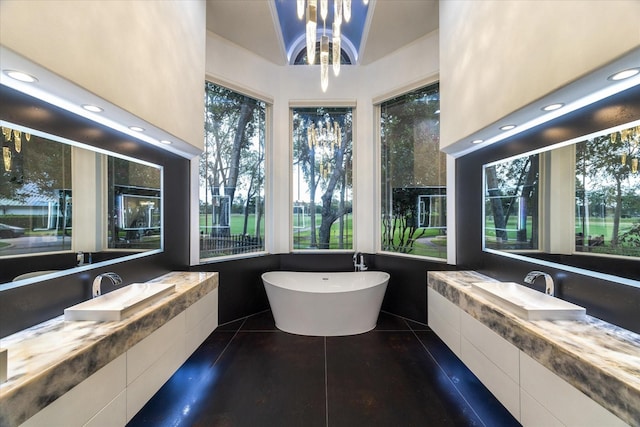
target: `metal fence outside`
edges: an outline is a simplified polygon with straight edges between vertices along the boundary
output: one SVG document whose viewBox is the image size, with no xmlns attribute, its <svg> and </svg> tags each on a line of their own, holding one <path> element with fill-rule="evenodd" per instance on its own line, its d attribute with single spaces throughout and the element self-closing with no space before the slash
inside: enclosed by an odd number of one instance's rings
<svg viewBox="0 0 640 427">
<path fill-rule="evenodd" d="M 208 258 L 226 255 L 232 255 L 245 253 L 258 252 L 264 250 L 264 244 L 262 236 L 253 236 L 239 234 L 235 235 L 221 236 L 200 235 L 200 258 Z"/>
</svg>

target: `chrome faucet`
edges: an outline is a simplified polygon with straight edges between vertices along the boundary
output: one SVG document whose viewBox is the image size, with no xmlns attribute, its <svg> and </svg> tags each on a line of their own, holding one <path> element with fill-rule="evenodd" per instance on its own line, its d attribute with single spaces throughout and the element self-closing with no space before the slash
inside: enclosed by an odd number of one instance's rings
<svg viewBox="0 0 640 427">
<path fill-rule="evenodd" d="M 365 265 L 364 259 L 364 255 L 360 252 L 356 252 L 353 257 L 354 269 L 354 271 L 365 271 L 369 268 Z"/>
<path fill-rule="evenodd" d="M 553 278 L 549 274 L 539 271 L 530 271 L 526 276 L 523 281 L 528 284 L 533 284 L 538 277 L 543 276 L 545 279 L 545 293 L 551 296 L 555 296 L 554 283 Z"/>
<path fill-rule="evenodd" d="M 101 295 L 101 284 L 104 277 L 108 278 L 112 283 L 115 286 L 122 284 L 122 278 L 118 274 L 111 272 L 106 272 L 108 273 L 103 273 L 99 275 L 94 279 L 93 284 L 92 291 L 93 299 Z"/>
</svg>

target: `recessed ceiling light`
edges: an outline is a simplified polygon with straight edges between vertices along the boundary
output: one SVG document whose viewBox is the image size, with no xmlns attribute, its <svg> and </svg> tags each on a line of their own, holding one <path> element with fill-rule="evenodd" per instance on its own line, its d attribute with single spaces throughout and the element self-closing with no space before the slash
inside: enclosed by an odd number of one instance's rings
<svg viewBox="0 0 640 427">
<path fill-rule="evenodd" d="M 159 142 L 163 144 L 168 145 L 172 144 L 172 141 L 166 140 L 160 140 Z"/>
<path fill-rule="evenodd" d="M 640 67 L 636 67 L 638 68 L 632 68 L 621 71 L 612 75 L 608 77 L 608 80 L 617 81 L 626 79 L 634 76 L 639 74 L 640 72 Z"/>
<path fill-rule="evenodd" d="M 94 105 L 88 104 L 81 105 L 85 110 L 96 113 L 99 113 L 104 111 L 102 108 Z"/>
<path fill-rule="evenodd" d="M 482 139 L 474 139 L 476 140 L 472 140 L 471 143 L 474 144 L 479 144 L 485 141 Z"/>
<path fill-rule="evenodd" d="M 144 130 L 144 128 L 137 126 L 129 126 L 129 130 L 130 129 L 136 132 L 143 132 Z"/>
<path fill-rule="evenodd" d="M 38 81 L 39 80 L 35 77 L 29 74 L 20 71 L 12 70 L 4 70 L 4 73 L 11 78 L 20 81 L 28 83 L 33 83 Z"/>
<path fill-rule="evenodd" d="M 516 128 L 516 125 L 511 124 L 509 125 L 505 125 L 500 127 L 499 129 L 503 131 L 507 131 Z"/>
<path fill-rule="evenodd" d="M 556 104 L 551 104 L 546 106 L 541 109 L 544 111 L 553 111 L 561 108 L 566 104 L 562 103 L 554 103 Z"/>
</svg>

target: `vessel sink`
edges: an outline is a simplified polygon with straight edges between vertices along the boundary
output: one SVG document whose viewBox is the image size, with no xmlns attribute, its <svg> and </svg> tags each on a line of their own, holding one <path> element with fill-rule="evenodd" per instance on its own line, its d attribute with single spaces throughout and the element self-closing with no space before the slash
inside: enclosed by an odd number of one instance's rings
<svg viewBox="0 0 640 427">
<path fill-rule="evenodd" d="M 161 283 L 134 283 L 100 296 L 65 309 L 63 318 L 67 321 L 80 321 L 84 320 L 95 321 L 118 321 L 130 316 L 151 305 L 155 302 L 175 291 L 175 284 Z"/>
<path fill-rule="evenodd" d="M 483 296 L 502 308 L 526 320 L 579 320 L 584 319 L 587 309 L 558 298 L 553 297 L 544 293 L 513 282 L 477 282 L 472 284 L 472 288 Z"/>
</svg>

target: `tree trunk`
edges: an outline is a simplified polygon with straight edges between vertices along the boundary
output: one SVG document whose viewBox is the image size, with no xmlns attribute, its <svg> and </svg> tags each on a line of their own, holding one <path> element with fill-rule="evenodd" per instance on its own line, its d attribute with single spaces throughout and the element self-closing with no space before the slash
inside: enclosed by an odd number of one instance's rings
<svg viewBox="0 0 640 427">
<path fill-rule="evenodd" d="M 310 170 L 309 175 L 311 180 L 309 188 L 310 200 L 310 248 L 318 248 L 317 241 L 316 218 L 316 210 L 315 199 L 316 193 L 317 183 L 315 175 L 315 154 L 312 150 L 310 153 Z"/>
<path fill-rule="evenodd" d="M 620 177 L 616 175 L 616 205 L 614 210 L 613 227 L 611 239 L 611 247 L 618 247 L 619 237 L 619 229 L 622 210 L 622 190 L 621 186 L 622 182 Z"/>
<path fill-rule="evenodd" d="M 234 138 L 229 165 L 229 174 L 226 182 L 225 183 L 225 195 L 229 196 L 229 204 L 232 205 L 234 199 L 240 167 L 240 163 L 241 151 L 245 137 L 245 130 L 252 117 L 255 107 L 255 103 L 242 103 L 236 131 Z M 227 226 L 230 225 L 227 221 Z"/>
<path fill-rule="evenodd" d="M 529 157 L 530 164 L 522 190 L 522 196 L 528 203 L 525 218 L 525 224 L 523 228 L 523 232 L 524 236 L 519 236 L 519 241 L 526 241 L 526 222 L 529 212 L 537 213 L 538 207 L 538 201 L 537 196 L 538 194 L 537 187 L 539 172 L 539 155 L 533 155 Z M 531 235 L 532 236 L 529 242 L 529 247 L 534 250 L 534 239 L 536 243 L 535 248 L 537 248 L 538 220 L 538 214 L 532 214 L 532 222 L 531 226 L 532 230 Z"/>
<path fill-rule="evenodd" d="M 486 174 L 488 193 L 491 198 L 491 204 L 495 227 L 496 229 L 496 237 L 500 240 L 507 240 L 505 217 L 502 204 L 502 200 L 498 197 L 503 196 L 498 188 L 498 183 L 495 166 L 486 168 Z"/>
</svg>

